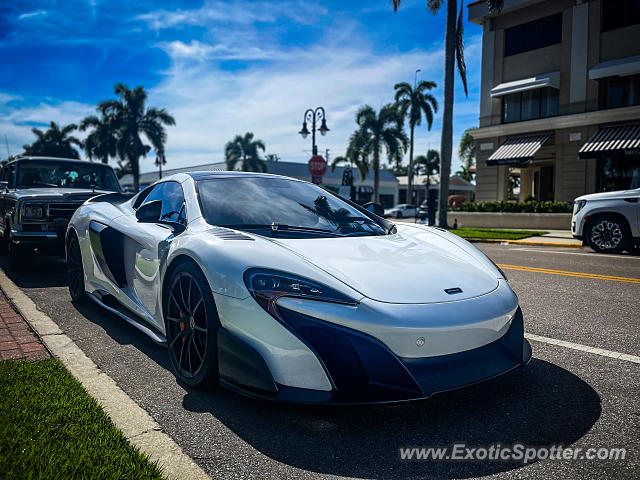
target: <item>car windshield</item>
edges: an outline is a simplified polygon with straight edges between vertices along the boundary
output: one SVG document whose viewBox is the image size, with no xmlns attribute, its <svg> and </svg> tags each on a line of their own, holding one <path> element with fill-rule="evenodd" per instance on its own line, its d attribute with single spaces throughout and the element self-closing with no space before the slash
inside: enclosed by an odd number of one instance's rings
<svg viewBox="0 0 640 480">
<path fill-rule="evenodd" d="M 41 162 L 31 161 L 18 162 L 16 188 L 56 187 L 65 188 L 92 189 L 110 191 L 120 191 L 119 183 L 112 169 L 104 165 L 88 162 L 59 162 L 46 160 Z"/>
<path fill-rule="evenodd" d="M 386 233 L 385 228 L 347 203 L 316 185 L 290 179 L 275 177 L 226 177 L 198 181 L 198 192 L 205 220 L 212 225 L 248 230 L 264 231 L 272 235 L 300 234 L 337 236 L 382 235 Z"/>
</svg>

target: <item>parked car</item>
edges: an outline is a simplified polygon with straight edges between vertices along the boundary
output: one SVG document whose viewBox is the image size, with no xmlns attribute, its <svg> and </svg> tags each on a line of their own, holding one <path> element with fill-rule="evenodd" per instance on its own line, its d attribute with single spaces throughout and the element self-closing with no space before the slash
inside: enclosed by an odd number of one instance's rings
<svg viewBox="0 0 640 480">
<path fill-rule="evenodd" d="M 169 361 L 180 382 L 191 386 L 219 385 L 256 397 L 287 402 L 318 403 L 361 403 L 412 400 L 492 378 L 530 361 L 531 348 L 524 336 L 522 311 L 503 273 L 482 252 L 456 235 L 440 229 L 409 223 L 396 225 L 315 185 L 287 177 L 244 172 L 192 172 L 168 176 L 126 201 L 119 193 L 96 197 L 83 204 L 72 217 L 67 234 L 67 262 L 70 294 L 75 303 L 90 299 L 118 314 L 168 350 Z"/>
<path fill-rule="evenodd" d="M 424 200 L 420 205 L 418 209 L 417 216 L 419 219 L 423 220 L 427 218 L 429 213 L 428 206 L 428 201 Z"/>
<path fill-rule="evenodd" d="M 384 212 L 385 217 L 401 218 L 408 217 L 412 217 L 416 216 L 417 209 L 415 205 L 407 204 L 398 204 L 390 209 L 386 209 Z"/>
<path fill-rule="evenodd" d="M 585 195 L 575 199 L 571 225 L 573 236 L 600 253 L 619 253 L 625 250 L 629 250 L 640 243 L 640 188 L 629 190 L 598 193 Z"/>
<path fill-rule="evenodd" d="M 104 164 L 78 160 L 44 157 L 21 157 L 4 165 L 0 173 L 0 246 L 9 253 L 10 268 L 15 268 L 23 265 L 31 258 L 30 254 L 36 249 L 50 253 L 64 253 L 64 238 L 68 222 L 77 208 L 88 199 L 99 194 L 109 192 L 120 192 L 120 187 L 116 176 L 111 167 Z"/>
</svg>

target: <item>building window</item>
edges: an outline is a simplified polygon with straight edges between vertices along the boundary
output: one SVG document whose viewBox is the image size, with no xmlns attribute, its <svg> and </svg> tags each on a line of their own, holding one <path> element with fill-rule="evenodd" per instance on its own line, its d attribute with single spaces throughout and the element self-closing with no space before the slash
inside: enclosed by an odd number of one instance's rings
<svg viewBox="0 0 640 480">
<path fill-rule="evenodd" d="M 604 32 L 636 24 L 640 24 L 640 0 L 607 0 L 601 2 L 602 8 L 602 32 Z"/>
<path fill-rule="evenodd" d="M 562 42 L 562 12 L 554 15 L 523 24 L 506 29 L 505 34 L 505 56 L 512 55 L 556 44 Z"/>
<path fill-rule="evenodd" d="M 558 90 L 554 88 L 545 87 L 507 95 L 503 96 L 503 123 L 508 123 L 549 117 L 558 115 Z"/>
<path fill-rule="evenodd" d="M 640 155 L 632 155 L 625 157 L 607 157 L 598 160 L 598 174 L 597 191 L 601 192 L 606 191 L 616 191 L 640 188 Z"/>
<path fill-rule="evenodd" d="M 600 104 L 602 109 L 622 107 L 636 105 L 640 104 L 640 74 L 628 76 L 616 76 L 604 78 L 600 80 Z"/>
</svg>

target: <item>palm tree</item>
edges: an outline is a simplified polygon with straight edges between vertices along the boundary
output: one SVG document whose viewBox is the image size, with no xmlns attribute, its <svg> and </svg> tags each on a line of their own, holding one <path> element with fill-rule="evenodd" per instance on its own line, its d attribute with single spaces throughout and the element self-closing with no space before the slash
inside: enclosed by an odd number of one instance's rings
<svg viewBox="0 0 640 480">
<path fill-rule="evenodd" d="M 110 157 L 115 157 L 117 153 L 116 120 L 112 115 L 108 115 L 102 112 L 101 118 L 94 115 L 86 117 L 80 124 L 80 130 L 84 131 L 90 128 L 92 129 L 87 136 L 84 143 L 84 149 L 89 159 L 97 158 L 101 160 L 104 165 L 108 163 Z"/>
<path fill-rule="evenodd" d="M 357 131 L 351 135 L 347 150 L 344 156 L 335 157 L 332 162 L 330 167 L 332 172 L 334 171 L 336 167 L 342 164 L 347 164 L 353 167 L 354 166 L 359 170 L 361 181 L 364 181 L 369 172 L 369 163 L 367 157 L 363 152 L 362 143 L 363 138 L 359 130 Z"/>
<path fill-rule="evenodd" d="M 418 85 L 412 88 L 410 84 L 403 82 L 399 83 L 394 86 L 395 92 L 395 100 L 403 118 L 408 118 L 410 130 L 408 181 L 407 197 L 409 202 L 412 197 L 413 171 L 414 130 L 416 126 L 420 126 L 422 122 L 422 116 L 425 116 L 427 123 L 427 129 L 430 130 L 433 122 L 433 113 L 437 111 L 438 107 L 437 100 L 430 94 L 425 92 L 436 87 L 436 83 L 431 81 L 421 81 Z"/>
<path fill-rule="evenodd" d="M 430 176 L 434 174 L 439 172 L 440 162 L 440 158 L 439 153 L 435 150 L 431 149 L 427 151 L 427 156 L 421 155 L 416 158 L 414 163 L 415 167 L 415 175 L 419 175 L 422 174 L 427 176 L 426 186 L 430 185 Z"/>
<path fill-rule="evenodd" d="M 225 157 L 226 165 L 228 170 L 233 170 L 267 172 L 267 163 L 260 155 L 260 150 L 265 151 L 265 143 L 261 140 L 254 140 L 254 133 L 248 132 L 243 135 L 238 135 L 231 141 L 226 144 L 225 149 Z"/>
<path fill-rule="evenodd" d="M 31 130 L 37 138 L 32 144 L 23 146 L 25 155 L 37 155 L 55 157 L 80 159 L 79 151 L 72 146 L 75 145 L 82 148 L 83 144 L 78 138 L 69 135 L 72 131 L 77 130 L 77 125 L 73 124 L 69 124 L 61 129 L 53 120 L 45 132 L 37 128 Z"/>
<path fill-rule="evenodd" d="M 120 98 L 116 100 L 108 100 L 100 103 L 97 108 L 106 115 L 113 117 L 114 123 L 117 127 L 116 135 L 117 139 L 117 150 L 118 156 L 129 164 L 133 177 L 135 191 L 139 191 L 139 182 L 140 168 L 139 163 L 140 157 L 145 156 L 151 150 L 150 146 L 144 144 L 141 135 L 145 136 L 150 142 L 155 150 L 159 152 L 164 152 L 167 136 L 164 126 L 170 126 L 175 125 L 175 120 L 165 109 L 151 108 L 146 108 L 147 94 L 143 86 L 137 86 L 132 90 L 126 84 L 118 83 L 114 89 L 115 94 Z"/>
<path fill-rule="evenodd" d="M 372 162 L 370 166 L 374 172 L 374 194 L 375 202 L 379 204 L 379 178 L 381 149 L 385 149 L 390 162 L 397 161 L 401 159 L 407 147 L 408 139 L 402 128 L 402 117 L 395 104 L 387 104 L 381 108 L 378 114 L 370 105 L 363 105 L 356 114 L 356 122 L 360 128 L 352 135 L 349 148 L 360 162 L 367 165 L 367 171 L 369 167 L 368 161 L 371 157 Z"/>
<path fill-rule="evenodd" d="M 445 58 L 444 77 L 444 102 L 440 152 L 441 156 L 441 173 L 438 208 L 438 225 L 447 228 L 447 209 L 449 177 L 451 168 L 451 160 L 453 144 L 453 114 L 454 92 L 454 62 L 456 62 L 463 84 L 466 96 L 467 94 L 466 67 L 464 59 L 463 28 L 463 15 L 464 1 L 461 1 L 461 7 L 456 23 L 457 0 L 446 0 Z M 503 0 L 487 0 L 489 12 L 493 13 L 502 10 Z M 427 0 L 427 6 L 433 14 L 437 13 L 445 0 Z M 402 0 L 392 0 L 394 12 L 399 8 Z"/>
<path fill-rule="evenodd" d="M 475 163 L 476 149 L 475 140 L 467 129 L 461 138 L 459 146 L 459 156 L 462 160 L 463 164 L 461 169 L 456 173 L 466 180 L 471 182 L 473 179 L 473 173 L 471 172 L 471 168 Z"/>
</svg>

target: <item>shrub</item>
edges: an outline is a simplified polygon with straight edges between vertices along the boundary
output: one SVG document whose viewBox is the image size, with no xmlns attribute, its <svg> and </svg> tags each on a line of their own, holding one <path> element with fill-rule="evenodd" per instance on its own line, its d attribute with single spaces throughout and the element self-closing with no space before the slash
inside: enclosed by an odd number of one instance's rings
<svg viewBox="0 0 640 480">
<path fill-rule="evenodd" d="M 449 211 L 480 212 L 495 212 L 518 213 L 571 213 L 572 209 L 572 204 L 568 202 L 558 202 L 546 201 L 528 200 L 520 203 L 512 201 L 478 202 L 465 202 L 459 207 L 449 207 Z"/>
</svg>

